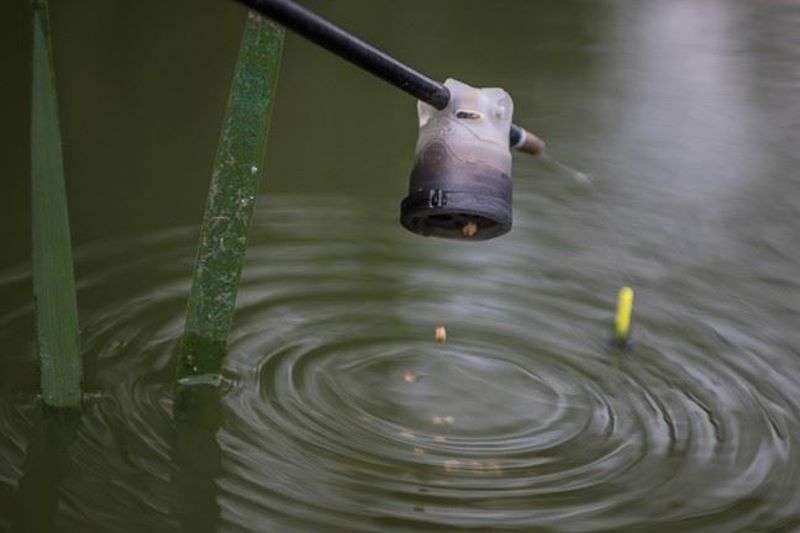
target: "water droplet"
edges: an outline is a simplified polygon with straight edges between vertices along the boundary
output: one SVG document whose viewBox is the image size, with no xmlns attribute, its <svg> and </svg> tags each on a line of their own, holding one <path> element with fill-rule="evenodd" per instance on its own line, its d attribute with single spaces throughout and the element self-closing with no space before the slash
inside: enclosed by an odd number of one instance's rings
<svg viewBox="0 0 800 533">
<path fill-rule="evenodd" d="M 446 460 L 444 463 L 444 467 L 447 472 L 454 472 L 461 464 L 461 462 L 457 460 Z"/>
<path fill-rule="evenodd" d="M 208 374 L 203 374 L 185 377 L 178 380 L 178 383 L 182 385 L 208 385 L 219 386 L 223 379 L 221 374 L 210 373 Z"/>
</svg>

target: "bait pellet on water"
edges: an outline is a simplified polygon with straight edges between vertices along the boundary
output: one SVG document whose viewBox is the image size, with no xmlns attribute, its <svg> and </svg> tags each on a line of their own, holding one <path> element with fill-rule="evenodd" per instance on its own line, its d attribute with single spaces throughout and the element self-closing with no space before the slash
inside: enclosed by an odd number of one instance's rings
<svg viewBox="0 0 800 533">
<path fill-rule="evenodd" d="M 445 343 L 447 340 L 447 332 L 444 326 L 437 326 L 435 332 L 435 339 L 437 343 Z"/>
</svg>

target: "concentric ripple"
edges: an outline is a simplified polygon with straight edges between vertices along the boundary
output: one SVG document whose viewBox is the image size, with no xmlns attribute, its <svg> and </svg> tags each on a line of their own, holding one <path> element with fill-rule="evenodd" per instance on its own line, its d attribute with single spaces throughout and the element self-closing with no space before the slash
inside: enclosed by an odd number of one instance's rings
<svg viewBox="0 0 800 533">
<path fill-rule="evenodd" d="M 291 530 L 485 527 L 548 528 L 576 531 L 627 528 L 723 531 L 800 525 L 798 478 L 798 402 L 793 378 L 800 370 L 792 334 L 754 326 L 752 303 L 705 281 L 676 283 L 709 266 L 688 257 L 671 256 L 654 274 L 652 255 L 638 251 L 643 241 L 605 240 L 598 213 L 564 208 L 557 199 L 527 197 L 524 191 L 511 236 L 477 246 L 423 239 L 404 233 L 395 222 L 395 206 L 364 207 L 353 201 L 281 196 L 261 197 L 227 358 L 220 411 L 177 425 L 171 413 L 171 370 L 193 260 L 195 233 L 185 229 L 123 243 L 100 243 L 80 250 L 77 259 L 89 402 L 74 438 L 68 441 L 57 517 L 67 530 L 100 525 L 107 530 L 185 523 L 187 504 L 197 520 L 215 520 L 221 530 Z M 22 486 L 34 461 L 24 450 L 40 424 L 33 380 L 20 384 L 3 383 L 2 487 Z M 636 346 L 630 355 L 609 350 L 605 343 L 615 289 L 624 281 L 638 287 Z M 24 302 L 25 268 L 5 273 L 3 291 L 20 304 L 0 319 L 3 331 L 21 327 L 32 318 Z M 9 364 L 17 374 L 36 375 L 31 346 L 8 336 Z M 437 344 L 432 333 L 439 324 L 447 327 L 449 342 Z"/>
</svg>

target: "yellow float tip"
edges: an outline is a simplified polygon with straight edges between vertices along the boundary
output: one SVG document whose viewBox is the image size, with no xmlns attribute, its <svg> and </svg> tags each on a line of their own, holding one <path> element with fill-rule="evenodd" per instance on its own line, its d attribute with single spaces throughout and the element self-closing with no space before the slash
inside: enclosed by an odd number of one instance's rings
<svg viewBox="0 0 800 533">
<path fill-rule="evenodd" d="M 630 287 L 624 286 L 619 291 L 617 305 L 617 309 L 614 324 L 615 336 L 618 341 L 627 341 L 629 336 L 634 293 Z"/>
</svg>

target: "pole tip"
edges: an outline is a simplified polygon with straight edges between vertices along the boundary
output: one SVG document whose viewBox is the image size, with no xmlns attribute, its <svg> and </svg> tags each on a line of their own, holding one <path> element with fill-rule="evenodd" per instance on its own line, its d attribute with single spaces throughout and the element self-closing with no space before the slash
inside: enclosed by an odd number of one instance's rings
<svg viewBox="0 0 800 533">
<path fill-rule="evenodd" d="M 533 155 L 537 155 L 541 153 L 545 150 L 546 144 L 543 140 L 529 131 L 523 129 L 523 137 L 520 142 L 516 147 L 519 151 Z"/>
</svg>

